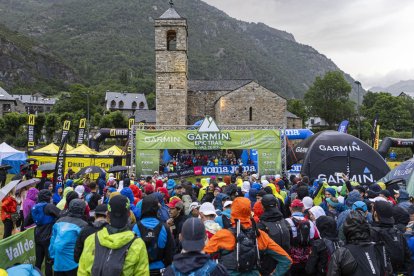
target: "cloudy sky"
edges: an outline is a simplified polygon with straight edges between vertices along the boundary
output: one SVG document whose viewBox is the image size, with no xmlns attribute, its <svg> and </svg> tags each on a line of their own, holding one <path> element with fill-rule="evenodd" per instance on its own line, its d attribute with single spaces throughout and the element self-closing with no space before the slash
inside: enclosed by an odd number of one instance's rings
<svg viewBox="0 0 414 276">
<path fill-rule="evenodd" d="M 262 22 L 272 27 L 292 33 L 297 41 L 311 46 L 334 61 L 340 68 L 362 83 L 363 87 L 367 89 L 373 86 L 386 86 L 401 80 L 414 79 L 414 1 L 410 0 L 204 0 L 205 2 L 218 8 L 233 17 L 247 22 Z"/>
</svg>

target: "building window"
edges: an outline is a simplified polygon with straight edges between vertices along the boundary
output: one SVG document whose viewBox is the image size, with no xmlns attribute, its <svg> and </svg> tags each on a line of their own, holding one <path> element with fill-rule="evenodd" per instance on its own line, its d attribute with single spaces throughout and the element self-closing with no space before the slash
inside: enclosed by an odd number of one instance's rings
<svg viewBox="0 0 414 276">
<path fill-rule="evenodd" d="M 173 89 L 173 85 L 170 84 L 169 87 L 169 89 Z"/>
<path fill-rule="evenodd" d="M 136 109 L 137 108 L 137 104 L 134 100 L 132 103 L 132 109 Z"/>
<path fill-rule="evenodd" d="M 124 102 L 121 100 L 119 103 L 119 107 L 121 110 L 124 106 Z"/>
<path fill-rule="evenodd" d="M 110 104 L 111 108 L 115 108 L 116 107 L 116 103 L 113 99 L 111 102 L 111 106 Z"/>
<path fill-rule="evenodd" d="M 144 102 L 140 102 L 139 105 L 139 109 L 143 109 L 145 106 Z"/>
<path fill-rule="evenodd" d="M 9 104 L 3 104 L 3 114 L 10 112 L 11 112 L 11 105 Z"/>
<path fill-rule="evenodd" d="M 172 30 L 171 30 L 167 32 L 167 50 L 170 51 L 175 51 L 176 49 L 177 40 L 176 39 L 176 31 Z"/>
<path fill-rule="evenodd" d="M 249 109 L 249 121 L 252 121 L 253 114 L 253 110 L 251 106 Z"/>
</svg>

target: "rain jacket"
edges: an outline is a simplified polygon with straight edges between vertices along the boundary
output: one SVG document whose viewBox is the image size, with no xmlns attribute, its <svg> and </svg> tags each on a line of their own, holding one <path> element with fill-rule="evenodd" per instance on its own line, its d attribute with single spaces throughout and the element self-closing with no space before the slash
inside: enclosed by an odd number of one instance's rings
<svg viewBox="0 0 414 276">
<path fill-rule="evenodd" d="M 15 198 L 11 196 L 7 196 L 2 200 L 1 213 L 1 220 L 3 221 L 7 219 L 11 219 L 11 214 L 16 212 L 17 208 L 17 202 Z"/>
<path fill-rule="evenodd" d="M 71 187 L 66 187 L 68 188 L 65 188 L 63 193 L 63 197 L 60 201 L 60 202 L 55 206 L 61 210 L 63 210 L 66 204 L 66 197 L 69 192 L 75 190 Z"/>
<path fill-rule="evenodd" d="M 141 238 L 137 238 L 131 245 L 125 258 L 122 275 L 128 276 L 131 275 L 149 275 L 149 270 L 148 257 L 145 244 Z M 111 234 L 110 235 L 106 227 L 96 233 L 101 245 L 108 248 L 115 249 L 119 249 L 131 241 L 134 237 L 134 232 L 130 231 L 127 231 Z M 91 272 L 94 261 L 95 243 L 95 235 L 91 235 L 85 240 L 84 249 L 79 261 L 78 276 L 91 275 Z"/>
<path fill-rule="evenodd" d="M 284 275 L 289 270 L 291 263 L 291 259 L 286 251 L 273 241 L 266 233 L 259 229 L 260 234 L 257 238 L 259 250 L 262 254 L 267 254 L 279 263 L 278 264 L 273 274 L 274 275 Z M 236 247 L 236 240 L 232 232 L 226 229 L 224 229 L 219 231 L 209 240 L 204 249 L 207 254 L 219 253 L 224 250 L 229 251 L 234 251 Z M 246 198 L 238 197 L 233 202 L 232 206 L 231 219 L 233 226 L 235 226 L 235 219 L 238 219 L 244 228 L 251 228 L 252 226 L 250 210 L 250 201 Z M 232 275 L 239 275 L 238 271 L 227 271 Z M 259 271 L 255 270 L 249 275 L 260 275 Z"/>
<path fill-rule="evenodd" d="M 23 217 L 26 218 L 29 214 L 31 212 L 31 208 L 36 204 L 37 198 L 39 191 L 35 188 L 30 188 L 27 193 L 26 198 L 23 203 Z"/>
<path fill-rule="evenodd" d="M 74 252 L 77 239 L 83 227 L 87 226 L 86 222 L 80 218 L 83 214 L 86 204 L 79 199 L 74 199 L 73 201 L 79 201 L 81 204 L 73 203 L 80 206 L 73 207 L 81 210 L 75 213 L 72 208 L 72 202 L 70 207 L 68 216 L 60 218 L 53 226 L 52 235 L 50 242 L 49 251 L 50 258 L 55 260 L 53 266 L 54 271 L 69 271 L 78 267 L 78 265 L 74 259 Z"/>
<path fill-rule="evenodd" d="M 223 217 L 224 216 L 226 216 L 229 220 L 231 216 L 231 209 L 227 209 L 225 210 L 221 213 L 221 216 L 217 216 L 215 219 L 215 222 L 219 224 L 221 228 L 224 228 Z"/>
<path fill-rule="evenodd" d="M 99 178 L 98 177 L 97 182 L 99 190 L 99 193 L 102 197 L 104 189 L 106 185 L 106 174 L 105 172 L 101 172 Z"/>
<path fill-rule="evenodd" d="M 57 205 L 61 200 L 61 196 L 58 193 L 58 189 L 63 187 L 61 186 L 63 185 L 56 185 L 54 191 L 53 198 L 52 196 L 53 204 Z"/>
</svg>

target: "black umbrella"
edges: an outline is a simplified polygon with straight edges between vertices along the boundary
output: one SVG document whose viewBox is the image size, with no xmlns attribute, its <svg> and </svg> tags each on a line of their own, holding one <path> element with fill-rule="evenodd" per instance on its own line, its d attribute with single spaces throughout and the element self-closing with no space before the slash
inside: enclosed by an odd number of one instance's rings
<svg viewBox="0 0 414 276">
<path fill-rule="evenodd" d="M 38 168 L 38 170 L 43 171 L 54 171 L 56 166 L 56 163 L 47 163 L 40 165 Z"/>
<path fill-rule="evenodd" d="M 78 172 L 75 174 L 79 176 L 84 174 L 88 174 L 93 173 L 91 174 L 104 172 L 106 171 L 102 168 L 97 166 L 89 166 L 84 168 L 83 168 Z"/>
<path fill-rule="evenodd" d="M 2 165 L 1 167 L 0 165 L 0 170 L 8 170 L 13 167 L 10 165 Z"/>
<path fill-rule="evenodd" d="M 116 172 L 127 171 L 128 169 L 128 168 L 124 166 L 115 166 L 111 168 L 107 171 L 110 173 L 114 173 Z"/>
</svg>

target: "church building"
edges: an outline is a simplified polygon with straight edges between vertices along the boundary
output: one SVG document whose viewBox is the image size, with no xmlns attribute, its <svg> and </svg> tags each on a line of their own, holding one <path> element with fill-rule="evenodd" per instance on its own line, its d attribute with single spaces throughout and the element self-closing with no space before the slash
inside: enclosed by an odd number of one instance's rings
<svg viewBox="0 0 414 276">
<path fill-rule="evenodd" d="M 262 86 L 254 80 L 188 80 L 188 39 L 187 20 L 179 15 L 171 4 L 171 7 L 155 21 L 155 45 L 156 67 L 156 124 L 161 125 L 191 125 L 208 115 L 214 118 L 218 125 L 270 125 L 287 127 L 287 103 L 286 99 Z"/>
</svg>

